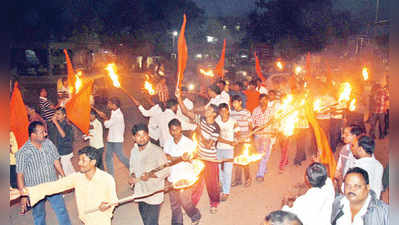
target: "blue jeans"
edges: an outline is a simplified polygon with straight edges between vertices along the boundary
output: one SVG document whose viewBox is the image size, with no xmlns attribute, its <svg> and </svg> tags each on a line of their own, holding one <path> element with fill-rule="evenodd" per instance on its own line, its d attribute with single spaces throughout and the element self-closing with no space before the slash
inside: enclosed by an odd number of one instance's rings
<svg viewBox="0 0 399 225">
<path fill-rule="evenodd" d="M 105 156 L 106 160 L 107 172 L 113 176 L 114 174 L 113 155 L 113 153 L 115 153 L 121 162 L 129 169 L 129 161 L 128 159 L 123 153 L 122 143 L 114 142 L 106 142 L 106 154 Z"/>
<path fill-rule="evenodd" d="M 50 203 L 57 217 L 59 225 L 71 225 L 70 219 L 63 199 L 62 194 L 56 194 L 47 197 L 39 202 L 33 206 L 32 210 L 32 214 L 34 222 L 35 225 L 46 225 L 46 217 L 45 204 L 46 198 Z"/>
<path fill-rule="evenodd" d="M 229 194 L 230 192 L 232 177 L 233 162 L 225 162 L 219 164 L 220 183 L 222 184 L 222 192 L 225 194 Z M 217 149 L 217 158 L 218 160 L 227 159 L 233 159 L 234 157 L 234 149 Z"/>
<path fill-rule="evenodd" d="M 254 139 L 254 143 L 258 153 L 264 154 L 260 162 L 259 163 L 258 171 L 257 172 L 256 177 L 263 177 L 267 170 L 267 163 L 269 159 L 271 151 L 270 147 L 271 141 L 270 137 L 262 136 L 255 136 Z"/>
</svg>

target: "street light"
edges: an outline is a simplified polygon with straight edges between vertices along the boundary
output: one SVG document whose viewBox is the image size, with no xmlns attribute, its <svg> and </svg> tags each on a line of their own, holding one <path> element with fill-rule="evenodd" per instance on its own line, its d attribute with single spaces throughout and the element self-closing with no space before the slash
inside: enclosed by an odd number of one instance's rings
<svg viewBox="0 0 399 225">
<path fill-rule="evenodd" d="M 177 31 L 173 31 L 172 34 L 173 38 L 172 36 L 172 53 L 176 52 L 175 51 L 175 40 L 178 35 L 178 32 Z"/>
</svg>

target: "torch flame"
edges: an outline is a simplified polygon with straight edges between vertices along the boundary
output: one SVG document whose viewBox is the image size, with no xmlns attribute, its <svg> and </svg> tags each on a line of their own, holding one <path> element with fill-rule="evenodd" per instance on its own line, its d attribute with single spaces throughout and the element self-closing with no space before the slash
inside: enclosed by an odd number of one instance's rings
<svg viewBox="0 0 399 225">
<path fill-rule="evenodd" d="M 243 154 L 240 155 L 234 158 L 234 163 L 240 165 L 245 165 L 243 166 L 250 164 L 248 163 L 254 162 L 260 160 L 263 156 L 263 154 L 249 154 L 249 150 L 250 144 L 246 143 L 243 147 L 245 148 Z"/>
<path fill-rule="evenodd" d="M 200 173 L 201 173 L 205 166 L 203 162 L 201 160 L 195 159 L 191 161 L 191 165 L 186 166 L 185 168 L 180 170 L 176 170 L 176 173 L 172 174 L 174 175 L 174 179 L 172 183 L 173 187 L 176 189 L 183 189 L 191 186 L 198 181 Z"/>
<path fill-rule="evenodd" d="M 120 88 L 121 87 L 118 79 L 118 76 L 115 71 L 116 69 L 116 67 L 114 63 L 110 63 L 112 64 L 108 64 L 106 68 L 105 68 L 108 72 L 110 77 L 113 82 L 113 85 L 118 88 Z"/>
<path fill-rule="evenodd" d="M 363 79 L 366 81 L 367 81 L 369 77 L 368 70 L 365 66 L 362 70 Z"/>
<path fill-rule="evenodd" d="M 277 61 L 276 64 L 276 65 L 281 71 L 283 69 L 283 65 L 281 61 Z"/>
<path fill-rule="evenodd" d="M 79 70 L 77 74 L 75 74 L 76 81 L 75 82 L 75 93 L 77 93 L 80 89 L 82 85 L 82 82 L 80 78 L 82 74 L 81 70 L 80 72 Z"/>
<path fill-rule="evenodd" d="M 346 82 L 344 83 L 342 83 L 340 89 L 340 95 L 338 101 L 338 102 L 342 103 L 346 103 L 350 100 L 350 96 L 351 94 L 352 88 L 350 84 L 351 83 Z"/>
<path fill-rule="evenodd" d="M 147 90 L 150 95 L 154 95 L 155 94 L 155 90 L 153 88 L 152 84 L 150 82 L 146 81 L 145 80 L 144 86 L 146 90 Z"/>
<path fill-rule="evenodd" d="M 356 108 L 356 99 L 352 99 L 350 103 L 349 108 L 350 111 L 354 111 Z"/>
<path fill-rule="evenodd" d="M 210 77 L 214 77 L 214 74 L 212 69 L 208 70 L 200 69 L 200 73 L 206 76 Z"/>
<path fill-rule="evenodd" d="M 321 112 L 321 99 L 316 99 L 313 104 L 313 110 L 316 112 Z"/>
<path fill-rule="evenodd" d="M 283 134 L 288 137 L 293 135 L 295 127 L 298 121 L 298 111 L 296 111 L 290 114 L 281 121 L 282 126 Z"/>
<path fill-rule="evenodd" d="M 295 68 L 295 74 L 297 75 L 302 71 L 302 67 L 298 66 Z"/>
</svg>

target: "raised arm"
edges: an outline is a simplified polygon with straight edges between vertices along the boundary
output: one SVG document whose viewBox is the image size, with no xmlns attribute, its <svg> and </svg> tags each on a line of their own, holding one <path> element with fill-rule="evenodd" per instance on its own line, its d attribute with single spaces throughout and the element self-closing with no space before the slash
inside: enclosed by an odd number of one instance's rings
<svg viewBox="0 0 399 225">
<path fill-rule="evenodd" d="M 179 105 L 183 114 L 190 118 L 190 119 L 195 120 L 195 114 L 189 110 L 187 108 L 183 102 L 181 92 L 179 89 L 177 89 L 175 94 L 177 98 Z"/>
</svg>

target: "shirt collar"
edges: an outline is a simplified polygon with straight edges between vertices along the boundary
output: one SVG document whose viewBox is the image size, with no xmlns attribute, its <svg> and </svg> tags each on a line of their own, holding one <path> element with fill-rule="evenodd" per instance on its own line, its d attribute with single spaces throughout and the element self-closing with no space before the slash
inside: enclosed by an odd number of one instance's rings
<svg viewBox="0 0 399 225">
<path fill-rule="evenodd" d="M 40 96 L 40 99 L 48 100 L 46 99 L 48 98 Z"/>
</svg>

